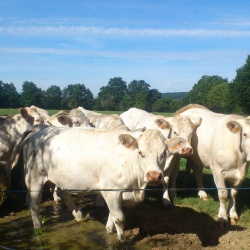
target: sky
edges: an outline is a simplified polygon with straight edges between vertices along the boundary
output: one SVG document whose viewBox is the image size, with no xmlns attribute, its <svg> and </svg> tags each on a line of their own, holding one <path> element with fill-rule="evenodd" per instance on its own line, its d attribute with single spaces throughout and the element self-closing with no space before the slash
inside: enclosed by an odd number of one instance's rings
<svg viewBox="0 0 250 250">
<path fill-rule="evenodd" d="M 34 82 L 39 88 L 46 90 L 53 85 L 61 86 L 61 90 L 71 84 L 84 84 L 96 97 L 102 86 L 106 86 L 111 78 L 120 77 L 128 84 L 134 80 L 143 80 L 150 85 L 150 89 L 157 89 L 160 93 L 173 92 L 186 92 L 191 90 L 203 75 L 217 75 L 232 81 L 236 75 L 236 70 L 244 65 L 250 52 L 250 0 L 231 1 L 225 0 L 119 0 L 42 0 L 0 0 L 0 79 L 5 83 L 13 83 L 18 92 L 22 92 L 22 85 L 24 81 Z"/>
</svg>

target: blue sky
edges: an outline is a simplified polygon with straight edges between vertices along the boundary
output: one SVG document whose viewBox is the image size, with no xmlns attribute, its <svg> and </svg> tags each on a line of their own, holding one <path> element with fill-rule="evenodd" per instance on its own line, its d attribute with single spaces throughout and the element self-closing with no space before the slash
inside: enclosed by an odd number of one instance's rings
<svg viewBox="0 0 250 250">
<path fill-rule="evenodd" d="M 0 80 L 6 83 L 14 83 L 18 91 L 22 90 L 23 81 L 31 81 L 44 90 L 54 84 L 63 88 L 70 84 L 80 83 L 85 85 L 96 96 L 102 86 L 106 86 L 112 77 L 122 77 L 128 84 L 133 80 L 145 80 L 152 88 L 158 89 L 161 93 L 190 91 L 195 83 L 204 75 L 218 75 L 231 81 L 236 76 L 236 70 L 245 64 L 247 57 L 250 53 L 250 1 L 246 0 L 231 1 L 225 0 L 167 0 L 163 1 L 159 0 L 128 0 L 124 1 L 94 0 L 89 1 L 85 0 L 0 0 Z"/>
</svg>

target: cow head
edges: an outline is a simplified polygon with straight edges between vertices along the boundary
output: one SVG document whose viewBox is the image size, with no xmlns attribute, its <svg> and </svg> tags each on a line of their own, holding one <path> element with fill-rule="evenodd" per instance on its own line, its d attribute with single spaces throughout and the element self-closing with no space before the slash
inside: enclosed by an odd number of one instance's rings
<svg viewBox="0 0 250 250">
<path fill-rule="evenodd" d="M 170 118 L 169 122 L 170 122 L 172 127 L 171 132 L 170 138 L 175 138 L 179 137 L 179 138 L 176 142 L 177 146 L 178 146 L 175 151 L 175 153 L 177 153 L 183 156 L 189 156 L 193 154 L 193 149 L 191 145 L 192 137 L 196 130 L 198 126 L 200 126 L 202 118 L 196 118 L 192 120 L 189 117 L 185 116 L 177 115 L 175 116 Z"/>
<path fill-rule="evenodd" d="M 31 126 L 44 123 L 44 119 L 43 118 L 40 114 L 36 109 L 37 108 L 31 107 L 33 108 L 26 107 L 24 108 L 19 108 L 19 112 L 21 115 Z"/>
<path fill-rule="evenodd" d="M 70 119 L 73 127 L 91 127 L 90 124 L 90 123 L 89 119 L 85 116 L 81 110 L 77 109 L 72 109 L 69 114 L 68 116 Z"/>
<path fill-rule="evenodd" d="M 162 170 L 164 166 L 166 158 L 166 153 L 167 145 L 165 144 L 165 140 L 161 133 L 157 130 L 147 130 L 141 134 L 136 138 L 128 134 L 120 134 L 119 139 L 120 143 L 127 148 L 134 151 L 137 155 L 137 158 L 140 166 L 138 171 L 143 173 L 144 182 L 150 185 L 157 185 L 162 182 L 163 175 Z"/>
</svg>

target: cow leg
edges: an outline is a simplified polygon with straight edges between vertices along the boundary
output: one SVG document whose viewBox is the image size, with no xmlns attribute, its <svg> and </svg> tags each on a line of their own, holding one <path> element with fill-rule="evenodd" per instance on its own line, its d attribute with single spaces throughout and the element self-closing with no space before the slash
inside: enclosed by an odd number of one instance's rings
<svg viewBox="0 0 250 250">
<path fill-rule="evenodd" d="M 237 223 L 239 219 L 238 215 L 236 211 L 236 199 L 238 192 L 238 188 L 236 189 L 237 188 L 232 188 L 231 190 L 231 194 L 229 202 L 228 211 L 229 209 L 229 216 L 231 224 L 233 225 Z"/>
<path fill-rule="evenodd" d="M 32 183 L 27 183 L 26 181 L 27 189 L 28 189 L 27 191 L 26 202 L 29 208 L 31 215 L 34 227 L 35 228 L 41 228 L 42 226 L 41 222 L 39 218 L 39 207 L 41 202 L 42 196 L 42 191 L 43 183 L 39 183 L 39 181 L 32 181 Z"/>
<path fill-rule="evenodd" d="M 167 158 L 164 169 L 164 180 L 162 184 L 163 184 L 163 190 L 164 188 L 163 197 L 163 205 L 168 208 L 172 208 L 173 206 L 173 205 L 170 199 L 169 195 L 168 186 L 169 188 L 170 177 L 174 166 L 173 161 L 174 156 L 172 155 Z"/>
<path fill-rule="evenodd" d="M 228 200 L 228 191 L 226 187 L 223 174 L 219 171 L 213 171 L 213 173 L 215 184 L 218 190 L 218 198 L 219 196 L 220 205 L 218 215 L 218 221 L 220 226 L 226 228 L 224 227 L 228 227 L 228 220 L 227 216 L 226 203 Z"/>
<path fill-rule="evenodd" d="M 190 161 L 186 164 L 191 164 L 191 169 L 192 167 L 193 171 L 196 181 L 199 192 L 198 190 L 198 196 L 205 201 L 209 200 L 208 199 L 208 196 L 206 192 L 204 191 L 203 178 L 203 167 L 200 166 L 191 161 Z"/>
<path fill-rule="evenodd" d="M 172 208 L 173 206 L 173 205 L 170 199 L 169 194 L 168 188 L 169 182 L 169 176 L 164 176 L 163 191 L 164 189 L 163 196 L 163 205 L 168 208 Z"/>
<path fill-rule="evenodd" d="M 110 192 L 102 191 L 103 198 L 104 198 L 106 202 L 109 209 L 109 217 L 106 225 L 106 229 L 108 233 L 112 233 L 114 230 L 114 225 L 115 227 L 117 232 L 117 236 L 119 241 L 123 242 L 125 241 L 124 234 L 124 228 L 125 218 L 122 210 L 121 203 L 121 192 Z"/>
<path fill-rule="evenodd" d="M 53 196 L 54 202 L 58 203 L 60 201 L 60 197 L 57 195 L 57 191 L 58 187 L 56 185 L 53 192 Z"/>
<path fill-rule="evenodd" d="M 57 195 L 60 197 L 62 201 L 68 208 L 72 213 L 72 214 L 77 222 L 83 220 L 83 216 L 82 212 L 78 209 L 70 193 L 64 190 L 61 190 L 58 186 L 57 188 Z"/>
<path fill-rule="evenodd" d="M 171 178 L 170 181 L 170 197 L 172 198 L 176 197 L 177 192 L 176 189 L 176 182 L 178 175 L 180 163 L 180 159 L 182 159 L 177 155 L 175 155 L 174 159 L 173 163 L 172 161 L 173 167 L 172 172 L 170 178 Z"/>
</svg>

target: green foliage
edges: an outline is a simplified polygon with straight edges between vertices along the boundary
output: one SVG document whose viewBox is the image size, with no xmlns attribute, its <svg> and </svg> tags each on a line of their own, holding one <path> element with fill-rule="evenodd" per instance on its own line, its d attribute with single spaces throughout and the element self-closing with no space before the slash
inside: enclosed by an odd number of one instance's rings
<svg viewBox="0 0 250 250">
<path fill-rule="evenodd" d="M 223 82 L 219 84 L 211 88 L 211 89 L 208 93 L 207 98 L 208 96 L 207 106 L 212 110 L 216 112 L 229 112 L 230 108 L 229 103 L 229 92 L 230 88 L 228 83 L 224 82 Z"/>
<path fill-rule="evenodd" d="M 136 107 L 139 108 L 139 106 L 145 106 L 145 103 L 141 102 L 143 101 L 141 100 L 143 95 L 145 96 L 147 91 L 149 91 L 150 85 L 148 84 L 143 80 L 133 80 L 128 86 L 123 100 L 121 104 L 121 108 L 122 110 L 126 110 L 132 107 Z M 136 106 L 136 101 L 137 103 L 138 106 Z M 142 93 L 140 92 L 144 92 L 144 94 Z M 138 101 L 137 98 L 137 96 L 138 97 Z M 138 96 L 139 95 L 139 98 Z"/>
<path fill-rule="evenodd" d="M 121 79 L 123 78 L 117 77 L 110 79 L 108 85 L 101 88 L 97 98 L 96 99 L 94 108 L 96 109 L 103 110 L 119 110 L 120 108 L 120 104 L 121 100 L 123 100 L 127 86 L 126 82 Z"/>
<path fill-rule="evenodd" d="M 234 94 L 238 97 L 237 98 L 233 98 L 234 102 L 230 102 L 232 106 L 241 107 L 243 112 L 244 112 L 248 114 L 250 113 L 250 55 L 246 58 L 246 62 L 243 66 L 236 70 L 236 76 L 232 83 L 232 92 L 231 96 L 232 98 Z"/>
<path fill-rule="evenodd" d="M 42 97 L 43 93 L 41 89 L 37 87 L 35 83 L 31 82 L 25 81 L 22 86 L 22 92 L 20 98 L 20 102 L 21 106 L 25 106 L 23 107 L 34 105 L 40 107 L 41 107 Z"/>
<path fill-rule="evenodd" d="M 79 106 L 81 106 L 87 109 L 92 109 L 93 105 L 93 101 L 94 101 L 92 92 L 88 89 L 86 88 L 84 84 L 70 84 L 70 85 L 63 89 L 62 96 L 62 107 L 64 107 L 64 109 L 71 109 L 76 108 Z"/>
<path fill-rule="evenodd" d="M 152 110 L 152 111 L 157 112 L 165 112 L 170 110 L 170 107 L 173 101 L 171 99 L 167 98 L 163 98 L 156 100 L 153 105 Z"/>
<path fill-rule="evenodd" d="M 200 80 L 194 85 L 192 89 L 184 99 L 184 101 L 183 99 L 184 104 L 195 103 L 203 105 L 211 109 L 212 109 L 212 107 L 208 106 L 212 104 L 212 102 L 209 98 L 211 97 L 210 91 L 216 86 L 222 83 L 228 83 L 227 79 L 223 79 L 222 77 L 216 76 L 208 76 L 204 75 L 206 76 L 202 76 Z M 213 93 L 212 96 L 213 98 Z"/>
<path fill-rule="evenodd" d="M 163 98 L 168 98 L 174 100 L 179 100 L 185 98 L 188 94 L 188 92 L 173 92 L 169 93 L 162 93 L 161 96 Z"/>
<path fill-rule="evenodd" d="M 3 83 L 1 80 L 0 83 L 0 101 L 1 99 L 0 106 L 2 108 L 14 108 L 19 106 L 19 95 L 13 83 L 7 84 L 9 83 Z"/>
<path fill-rule="evenodd" d="M 43 103 L 43 107 L 49 109 L 61 109 L 62 96 L 62 92 L 59 86 L 53 85 L 52 84 L 45 92 L 45 102 Z"/>
</svg>

